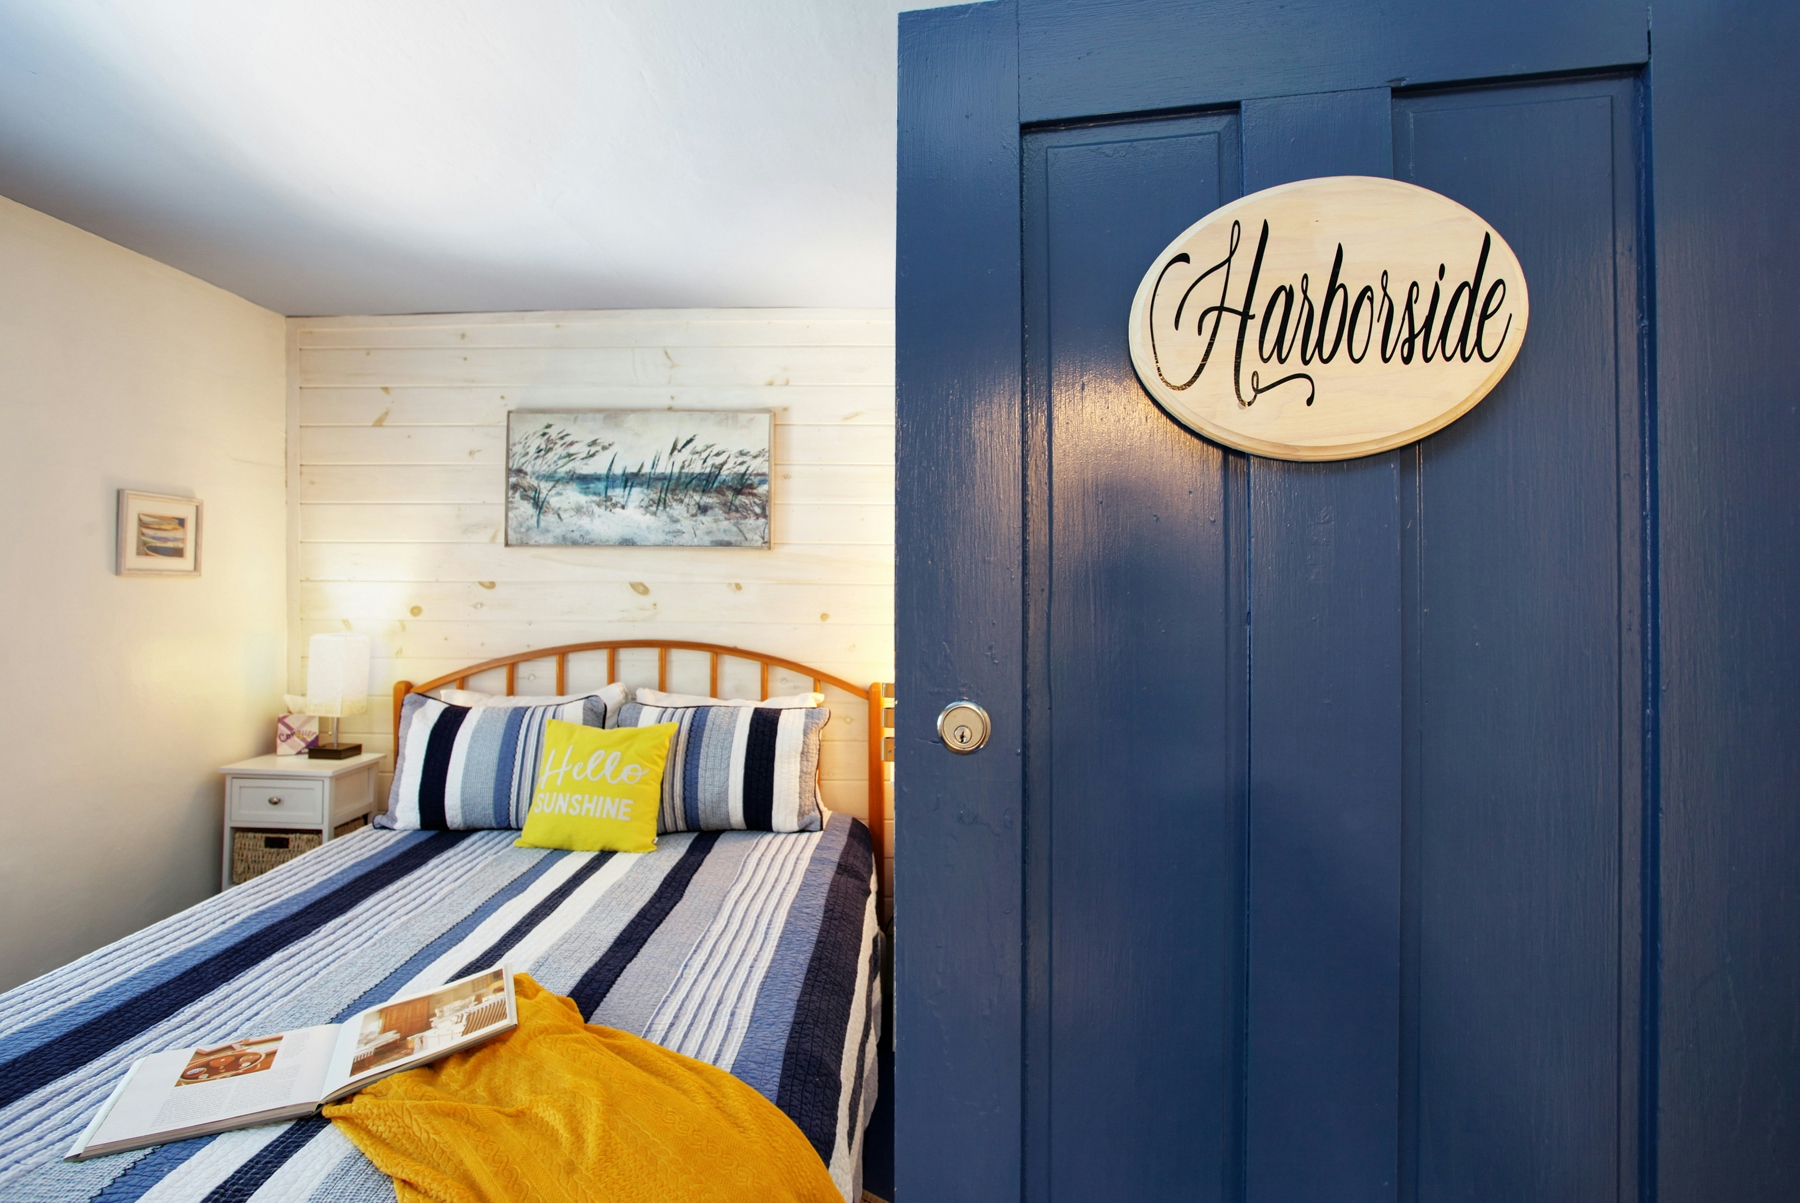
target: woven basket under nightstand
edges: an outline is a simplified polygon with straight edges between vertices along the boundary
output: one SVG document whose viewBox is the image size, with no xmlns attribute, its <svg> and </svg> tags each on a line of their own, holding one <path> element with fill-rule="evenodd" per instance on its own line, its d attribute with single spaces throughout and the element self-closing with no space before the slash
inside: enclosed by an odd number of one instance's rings
<svg viewBox="0 0 1800 1203">
<path fill-rule="evenodd" d="M 276 831 L 272 830 L 236 829 L 233 833 L 232 884 L 241 884 L 321 845 L 323 839 L 318 833 L 292 830 Z"/>
</svg>

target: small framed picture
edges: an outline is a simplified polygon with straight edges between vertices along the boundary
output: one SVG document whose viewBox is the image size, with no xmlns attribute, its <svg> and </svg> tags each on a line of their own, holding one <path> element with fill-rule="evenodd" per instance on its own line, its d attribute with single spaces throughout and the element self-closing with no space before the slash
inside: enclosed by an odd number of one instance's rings
<svg viewBox="0 0 1800 1203">
<path fill-rule="evenodd" d="M 118 490 L 117 575 L 128 576 L 197 577 L 200 573 L 200 553 L 202 504 L 198 499 L 166 496 L 127 490 Z"/>
</svg>

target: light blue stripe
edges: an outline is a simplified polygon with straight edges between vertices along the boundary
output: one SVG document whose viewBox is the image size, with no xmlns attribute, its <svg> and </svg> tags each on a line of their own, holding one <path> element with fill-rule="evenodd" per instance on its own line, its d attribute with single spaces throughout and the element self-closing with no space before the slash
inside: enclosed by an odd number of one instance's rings
<svg viewBox="0 0 1800 1203">
<path fill-rule="evenodd" d="M 278 899 L 269 906 L 179 950 L 136 973 L 112 982 L 44 1021 L 20 1027 L 0 1038 L 0 1063 L 8 1062 L 69 1032 L 78 1025 L 168 981 L 219 951 L 305 908 L 332 891 L 397 856 L 431 833 L 408 833 L 300 892 Z"/>
<path fill-rule="evenodd" d="M 460 780 L 455 783 L 453 814 L 447 817 L 448 825 L 454 829 L 482 829 L 491 827 L 493 784 L 499 773 L 507 715 L 493 708 L 475 708 L 465 722 L 468 735 Z"/>
<path fill-rule="evenodd" d="M 814 851 L 757 997 L 749 1028 L 733 1064 L 726 1068 L 772 1101 L 777 1098 L 789 1032 L 824 915 L 830 883 L 848 839 L 851 820 L 846 816 L 834 816 Z"/>
<path fill-rule="evenodd" d="M 568 853 L 563 851 L 553 851 L 541 856 L 536 863 L 449 929 L 428 944 L 345 1007 L 334 1017 L 333 1022 L 342 1022 L 363 1009 L 385 1000 L 509 901 L 523 892 Z"/>
<path fill-rule="evenodd" d="M 490 804 L 492 824 L 496 829 L 523 825 L 513 823 L 512 807 L 513 779 L 512 765 L 516 760 L 516 752 L 525 717 L 522 709 L 512 708 L 506 712 L 502 734 L 496 756 L 496 770 L 493 777 Z M 500 771 L 503 763 L 507 766 L 507 771 Z"/>
</svg>

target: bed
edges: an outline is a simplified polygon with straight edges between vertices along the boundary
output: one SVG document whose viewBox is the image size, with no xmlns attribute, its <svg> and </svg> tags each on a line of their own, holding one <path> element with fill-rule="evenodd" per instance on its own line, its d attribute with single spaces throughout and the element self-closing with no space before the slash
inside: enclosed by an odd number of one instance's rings
<svg viewBox="0 0 1800 1203">
<path fill-rule="evenodd" d="M 323 1119 L 259 1127 L 74 1164 L 60 1157 L 132 1059 L 159 1049 L 340 1019 L 378 1001 L 502 962 L 575 999 L 590 1022 L 622 1028 L 727 1070 L 772 1099 L 806 1134 L 848 1201 L 860 1196 L 862 1140 L 877 1094 L 876 1047 L 882 1027 L 880 885 L 888 692 L 878 685 L 865 689 L 785 660 L 707 644 L 598 643 L 521 654 L 396 690 L 396 699 L 500 671 L 511 694 L 522 662 L 554 660 L 558 687 L 567 686 L 569 656 L 600 651 L 612 677 L 625 647 L 656 650 L 659 688 L 667 686 L 671 650 L 710 655 L 716 694 L 722 658 L 758 662 L 766 698 L 771 668 L 858 695 L 868 706 L 870 824 L 837 812 L 817 832 L 790 834 L 738 831 L 665 834 L 650 854 L 584 853 L 514 847 L 515 831 L 358 831 L 0 996 L 0 1197 L 12 1201 L 392 1201 L 392 1184 Z"/>
</svg>

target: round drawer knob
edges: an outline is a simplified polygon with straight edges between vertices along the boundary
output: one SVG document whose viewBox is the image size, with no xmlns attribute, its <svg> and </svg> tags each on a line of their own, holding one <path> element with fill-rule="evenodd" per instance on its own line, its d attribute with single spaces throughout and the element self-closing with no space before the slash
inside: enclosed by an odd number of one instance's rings
<svg viewBox="0 0 1800 1203">
<path fill-rule="evenodd" d="M 267 799 L 268 804 L 273 806 L 281 804 L 282 800 L 279 796 L 272 796 Z"/>
</svg>

